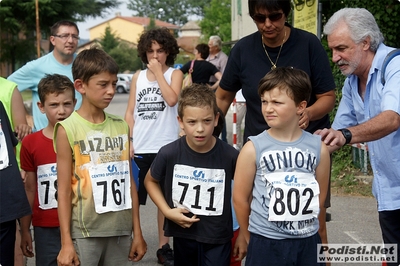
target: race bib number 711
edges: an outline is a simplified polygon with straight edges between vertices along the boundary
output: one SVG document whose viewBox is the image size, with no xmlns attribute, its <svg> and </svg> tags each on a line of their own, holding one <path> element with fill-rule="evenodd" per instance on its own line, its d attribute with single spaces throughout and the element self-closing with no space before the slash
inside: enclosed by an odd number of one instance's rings
<svg viewBox="0 0 400 266">
<path fill-rule="evenodd" d="M 173 174 L 172 191 L 172 198 L 175 207 L 184 208 L 197 215 L 212 216 L 222 215 L 225 195 L 225 173 L 224 169 L 213 169 L 201 168 L 184 165 L 175 165 Z"/>
</svg>

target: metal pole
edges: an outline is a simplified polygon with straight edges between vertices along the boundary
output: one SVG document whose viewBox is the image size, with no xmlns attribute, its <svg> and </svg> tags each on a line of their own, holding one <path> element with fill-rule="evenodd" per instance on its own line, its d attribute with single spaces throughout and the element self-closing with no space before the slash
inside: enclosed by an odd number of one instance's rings
<svg viewBox="0 0 400 266">
<path fill-rule="evenodd" d="M 322 33 L 322 29 L 321 31 L 322 27 L 322 4 L 320 1 L 318 4 L 318 14 L 317 31 L 317 36 L 321 41 Z"/>
<path fill-rule="evenodd" d="M 41 39 L 40 29 L 39 20 L 39 5 L 38 0 L 35 0 L 36 19 L 36 31 L 37 49 L 37 55 L 38 59 L 40 57 Z"/>
<path fill-rule="evenodd" d="M 232 143 L 234 148 L 238 149 L 237 140 L 237 126 L 236 128 L 237 122 L 237 107 L 236 98 L 234 98 L 232 105 L 233 109 L 233 113 L 232 134 Z"/>
</svg>

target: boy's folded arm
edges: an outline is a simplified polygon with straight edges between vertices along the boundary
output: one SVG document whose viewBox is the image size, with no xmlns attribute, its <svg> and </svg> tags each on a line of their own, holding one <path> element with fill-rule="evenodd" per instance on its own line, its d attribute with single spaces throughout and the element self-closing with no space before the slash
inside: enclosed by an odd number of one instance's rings
<svg viewBox="0 0 400 266">
<path fill-rule="evenodd" d="M 199 219 L 194 216 L 190 218 L 184 215 L 184 213 L 188 213 L 190 212 L 182 208 L 171 208 L 166 201 L 162 192 L 158 181 L 151 176 L 151 170 L 149 170 L 144 181 L 144 183 L 150 197 L 156 205 L 166 218 L 176 223 L 181 226 L 186 228 L 190 227 L 192 223 L 199 221 Z"/>
<path fill-rule="evenodd" d="M 194 223 L 200 221 L 200 219 L 196 217 L 196 214 L 191 217 L 186 216 L 185 214 L 190 213 L 189 211 L 183 208 L 170 208 L 165 214 L 164 212 L 165 217 L 170 220 L 182 227 L 185 228 L 189 228 Z"/>
</svg>

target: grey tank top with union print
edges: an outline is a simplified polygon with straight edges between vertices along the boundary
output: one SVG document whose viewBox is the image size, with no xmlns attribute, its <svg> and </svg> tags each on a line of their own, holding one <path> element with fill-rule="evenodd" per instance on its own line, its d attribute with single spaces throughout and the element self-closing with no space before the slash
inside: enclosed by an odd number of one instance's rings
<svg viewBox="0 0 400 266">
<path fill-rule="evenodd" d="M 318 219 L 319 207 L 319 187 L 315 177 L 315 171 L 320 161 L 321 143 L 320 136 L 313 135 L 304 131 L 300 138 L 293 142 L 282 142 L 275 139 L 270 136 L 266 130 L 257 136 L 248 137 L 255 147 L 256 153 L 256 175 L 254 180 L 253 195 L 249 224 L 249 231 L 262 236 L 274 239 L 297 238 L 303 238 L 311 236 L 318 232 L 319 225 Z"/>
</svg>

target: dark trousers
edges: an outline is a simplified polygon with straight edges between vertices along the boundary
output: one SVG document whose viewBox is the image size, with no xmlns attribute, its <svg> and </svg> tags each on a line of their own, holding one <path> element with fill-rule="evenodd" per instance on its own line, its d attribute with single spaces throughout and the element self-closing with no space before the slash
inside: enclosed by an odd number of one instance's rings
<svg viewBox="0 0 400 266">
<path fill-rule="evenodd" d="M 312 266 L 310 265 L 321 266 L 326 264 L 324 263 L 317 263 L 317 244 L 322 243 L 318 233 L 306 238 L 282 239 L 278 240 L 251 233 L 245 265 L 248 266 L 282 266 L 303 265 Z"/>
<path fill-rule="evenodd" d="M 3 266 L 14 266 L 14 252 L 16 237 L 16 220 L 12 220 L 10 221 L 4 222 L 0 224 L 0 265 Z"/>
<path fill-rule="evenodd" d="M 382 233 L 383 240 L 385 244 L 397 244 L 397 253 L 398 259 L 397 263 L 392 263 L 388 262 L 385 264 L 390 265 L 399 265 L 400 243 L 400 209 L 396 210 L 390 211 L 380 211 L 379 214 L 379 221 Z"/>
<path fill-rule="evenodd" d="M 222 266 L 229 266 L 230 262 L 231 248 L 231 240 L 224 244 L 211 244 L 201 243 L 194 240 L 184 238 L 174 237 L 173 243 L 174 251 L 174 266 L 211 266 L 215 265 Z"/>
<path fill-rule="evenodd" d="M 142 205 L 146 205 L 147 197 L 147 191 L 144 185 L 144 180 L 147 173 L 149 169 L 157 154 L 155 153 L 153 154 L 134 154 L 138 157 L 135 157 L 134 159 L 139 169 L 139 185 L 138 192 L 139 204 Z"/>
</svg>

